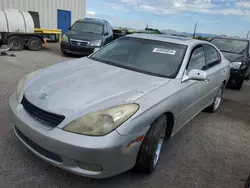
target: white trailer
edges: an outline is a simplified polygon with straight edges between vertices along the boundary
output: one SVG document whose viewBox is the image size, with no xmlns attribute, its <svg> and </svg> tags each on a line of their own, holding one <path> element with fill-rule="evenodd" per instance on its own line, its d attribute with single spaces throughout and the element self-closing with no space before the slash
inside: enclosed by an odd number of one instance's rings
<svg viewBox="0 0 250 188">
<path fill-rule="evenodd" d="M 0 46 L 3 44 L 7 44 L 11 49 L 12 50 L 19 51 L 26 47 L 31 50 L 32 50 L 36 51 L 41 49 L 44 42 L 45 42 L 42 34 L 38 33 L 34 33 L 34 22 L 32 17 L 29 12 L 19 10 L 15 9 L 3 9 L 5 10 L 0 10 Z"/>
</svg>

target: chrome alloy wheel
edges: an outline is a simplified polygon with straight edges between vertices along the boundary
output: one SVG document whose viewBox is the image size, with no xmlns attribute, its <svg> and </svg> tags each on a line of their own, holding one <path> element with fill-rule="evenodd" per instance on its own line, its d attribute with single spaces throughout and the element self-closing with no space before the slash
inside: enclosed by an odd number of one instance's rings
<svg viewBox="0 0 250 188">
<path fill-rule="evenodd" d="M 154 160 L 154 168 L 155 168 L 159 158 L 162 147 L 164 141 L 166 129 L 167 122 L 166 124 L 162 126 L 160 135 L 157 146 L 155 153 Z"/>
<path fill-rule="evenodd" d="M 220 104 L 222 100 L 222 97 L 223 91 L 221 87 L 215 99 L 213 108 L 215 109 L 213 110 L 217 110 L 220 105 Z"/>
</svg>

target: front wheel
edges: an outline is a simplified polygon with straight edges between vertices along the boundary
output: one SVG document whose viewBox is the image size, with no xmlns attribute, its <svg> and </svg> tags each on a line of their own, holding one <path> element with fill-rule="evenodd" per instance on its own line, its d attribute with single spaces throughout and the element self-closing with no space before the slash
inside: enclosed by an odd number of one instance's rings
<svg viewBox="0 0 250 188">
<path fill-rule="evenodd" d="M 137 158 L 136 168 L 143 172 L 148 173 L 152 173 L 154 169 L 155 169 L 158 162 L 162 146 L 164 141 L 167 123 L 167 117 L 166 115 L 162 115 L 154 121 L 150 129 L 146 135 L 141 146 L 138 157 Z"/>
<path fill-rule="evenodd" d="M 249 80 L 250 78 L 250 73 L 248 73 L 248 74 L 245 78 L 245 80 Z"/>
<path fill-rule="evenodd" d="M 235 86 L 236 91 L 237 90 L 240 90 L 242 87 L 244 80 L 240 80 Z"/>
<path fill-rule="evenodd" d="M 62 51 L 61 51 L 61 52 L 64 57 L 68 57 L 72 54 Z"/>
</svg>

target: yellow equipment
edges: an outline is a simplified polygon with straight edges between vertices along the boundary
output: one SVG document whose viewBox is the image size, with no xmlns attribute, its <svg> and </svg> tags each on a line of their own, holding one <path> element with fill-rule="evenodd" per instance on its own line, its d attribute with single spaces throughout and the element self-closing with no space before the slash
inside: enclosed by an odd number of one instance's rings
<svg viewBox="0 0 250 188">
<path fill-rule="evenodd" d="M 60 44 L 61 40 L 62 30 L 60 29 L 53 29 L 39 28 L 35 28 L 34 31 L 35 33 L 39 33 L 42 34 L 42 35 L 44 39 L 44 44 L 49 43 L 57 43 L 59 42 Z"/>
</svg>

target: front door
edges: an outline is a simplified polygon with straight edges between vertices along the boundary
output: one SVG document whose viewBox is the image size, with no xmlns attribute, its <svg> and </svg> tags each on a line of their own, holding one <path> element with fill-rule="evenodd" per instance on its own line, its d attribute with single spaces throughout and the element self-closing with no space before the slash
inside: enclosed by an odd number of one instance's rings
<svg viewBox="0 0 250 188">
<path fill-rule="evenodd" d="M 180 112 L 177 119 L 177 126 L 175 126 L 175 130 L 172 130 L 175 132 L 188 122 L 191 119 L 201 111 L 204 107 L 204 95 L 205 97 L 207 91 L 205 81 L 188 80 L 188 81 L 181 83 L 181 90 L 179 94 L 180 98 Z M 192 51 L 190 59 L 186 70 L 187 75 L 191 70 L 196 69 L 201 70 L 205 70 L 206 66 L 204 53 L 202 45 L 197 45 Z"/>
<path fill-rule="evenodd" d="M 65 34 L 63 33 L 67 32 L 68 29 L 71 25 L 71 11 L 63 10 L 59 10 L 59 8 L 57 12 L 58 22 L 58 29 L 61 29 L 62 30 L 62 34 Z"/>
</svg>

